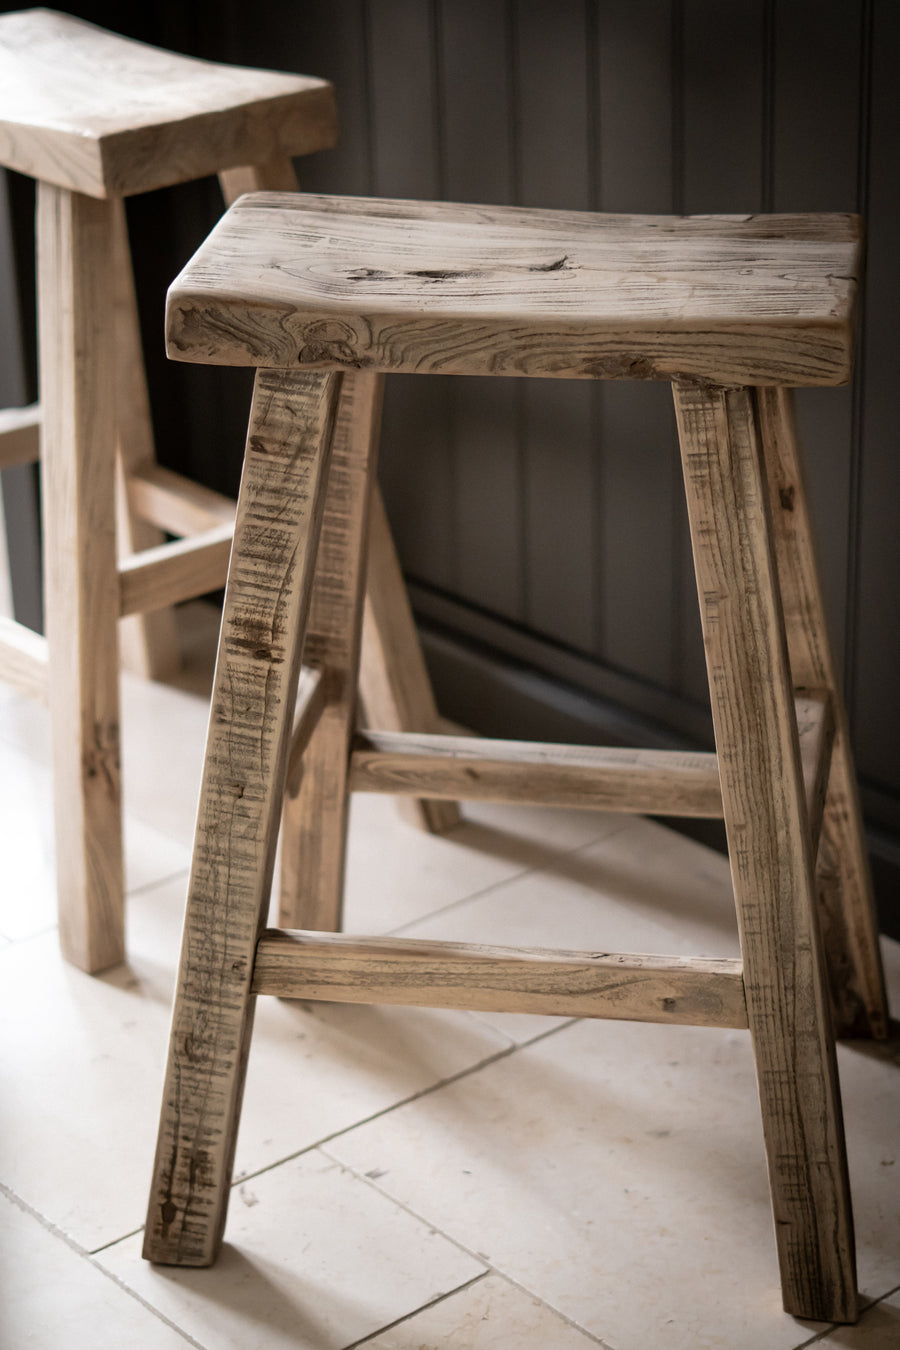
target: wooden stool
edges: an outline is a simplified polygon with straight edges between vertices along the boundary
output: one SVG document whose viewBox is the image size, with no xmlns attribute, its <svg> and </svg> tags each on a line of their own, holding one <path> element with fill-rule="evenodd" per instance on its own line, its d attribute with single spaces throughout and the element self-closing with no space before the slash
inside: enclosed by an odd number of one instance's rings
<svg viewBox="0 0 900 1350">
<path fill-rule="evenodd" d="M 236 203 L 173 286 L 168 303 L 168 350 L 176 359 L 258 367 L 219 654 L 145 1253 L 153 1261 L 200 1266 L 214 1261 L 222 1235 L 255 995 L 606 1017 L 750 1029 L 755 1051 L 786 1309 L 807 1318 L 852 1321 L 857 1311 L 852 1223 L 821 927 L 831 935 L 833 964 L 876 1034 L 885 1034 L 885 1004 L 846 731 L 827 650 L 785 386 L 847 381 L 859 229 L 854 217 L 640 218 L 261 193 Z M 368 732 L 351 745 L 368 493 L 372 480 L 381 372 L 671 380 L 676 404 L 719 755 L 610 750 Z M 725 818 L 743 960 L 599 954 L 338 935 L 347 789 Z M 295 891 L 283 908 L 284 929 L 264 932 L 283 783 L 288 785 L 284 846 Z M 291 743 L 291 714 L 299 674 L 302 697 Z"/>
<path fill-rule="evenodd" d="M 124 959 L 123 869 L 119 769 L 119 616 L 144 615 L 123 626 L 125 660 L 142 674 L 161 678 L 178 663 L 171 605 L 224 584 L 233 531 L 234 503 L 156 464 L 141 352 L 123 201 L 124 197 L 216 173 L 228 201 L 249 188 L 296 188 L 292 157 L 334 145 L 336 118 L 333 88 L 324 80 L 210 64 L 161 51 L 51 11 L 37 10 L 0 16 L 0 163 L 38 179 L 37 230 L 41 406 L 0 413 L 0 467 L 42 459 L 47 642 L 9 620 L 0 620 L 0 675 L 22 691 L 49 701 L 52 716 L 60 931 L 64 956 L 87 971 L 99 971 Z M 433 727 L 436 720 L 390 539 L 382 523 L 373 590 L 394 618 L 392 638 L 373 632 L 368 643 L 372 686 L 366 700 L 376 717 L 391 716 L 398 726 Z M 422 822 L 440 829 L 455 819 L 443 804 L 421 807 Z M 411 687 L 413 705 L 397 703 Z"/>
</svg>

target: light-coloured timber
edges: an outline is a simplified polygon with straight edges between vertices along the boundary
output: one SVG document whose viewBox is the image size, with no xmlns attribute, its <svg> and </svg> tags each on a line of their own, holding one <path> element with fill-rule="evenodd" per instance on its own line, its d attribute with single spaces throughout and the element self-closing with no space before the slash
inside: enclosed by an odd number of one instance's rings
<svg viewBox="0 0 900 1350">
<path fill-rule="evenodd" d="M 383 383 L 376 375 L 355 372 L 344 375 L 335 426 L 329 482 L 304 648 L 304 662 L 322 671 L 326 705 L 302 758 L 303 770 L 298 795 L 285 797 L 281 857 L 280 924 L 289 928 L 340 929 L 343 897 L 350 745 L 356 722 L 361 620 L 366 577 L 367 517 L 376 460 Z"/>
<path fill-rule="evenodd" d="M 175 535 L 183 536 L 211 529 L 234 521 L 236 503 L 227 496 L 193 481 L 151 460 L 132 470 L 128 479 L 128 492 L 133 511 L 159 528 Z"/>
<path fill-rule="evenodd" d="M 440 735 L 428 736 L 367 732 L 358 737 L 351 761 L 351 786 L 353 790 L 515 803 L 531 802 L 558 807 L 713 818 L 722 817 L 722 800 L 715 754 L 573 746 Z"/>
<path fill-rule="evenodd" d="M 169 290 L 168 351 L 176 359 L 233 365 L 361 369 L 426 373 L 645 379 L 689 378 L 761 385 L 841 384 L 849 378 L 851 319 L 859 260 L 859 222 L 851 216 L 718 218 L 635 217 L 545 212 L 266 193 L 243 198 L 232 207 Z"/>
<path fill-rule="evenodd" d="M 285 792 L 292 798 L 299 794 L 303 771 L 303 756 L 326 706 L 325 695 L 326 685 L 320 670 L 305 666 L 300 671 L 292 732 L 285 779 Z"/>
<path fill-rule="evenodd" d="M 366 723 L 379 731 L 432 733 L 439 730 L 439 718 L 381 494 L 375 483 L 370 506 L 369 546 L 366 594 L 362 635 L 360 689 Z M 444 833 L 459 824 L 460 814 L 455 801 L 402 796 L 397 800 L 402 817 L 413 826 L 434 833 Z"/>
<path fill-rule="evenodd" d="M 488 946 L 476 944 L 270 930 L 261 937 L 254 967 L 253 992 L 293 998 L 583 1017 L 597 1017 L 708 1026 L 747 1027 L 747 1021 L 740 961 L 731 960 Z"/>
<path fill-rule="evenodd" d="M 115 531 L 115 454 L 114 329 L 109 320 L 107 285 L 115 235 L 114 205 L 39 183 L 37 213 L 39 329 L 42 400 L 42 488 L 45 570 L 46 628 L 49 647 L 49 697 L 53 737 L 53 759 L 60 942 L 67 960 L 94 973 L 123 960 L 124 953 L 123 877 L 119 755 L 118 636 L 119 603 Z"/>
<path fill-rule="evenodd" d="M 758 423 L 751 391 L 675 385 L 675 401 L 707 663 L 744 973 L 748 1017 L 753 1041 L 786 1311 L 812 1319 L 853 1321 L 857 1314 L 854 1240 L 840 1098 L 814 886 L 814 868 L 775 559 L 771 539 Z"/>
<path fill-rule="evenodd" d="M 115 325 L 116 469 L 117 551 L 120 560 L 163 543 L 166 535 L 133 510 L 127 486 L 134 465 L 152 460 L 155 450 L 124 202 L 118 200 L 113 203 L 114 223 L 113 294 L 112 321 Z M 119 625 L 119 639 L 122 666 L 143 678 L 163 680 L 172 677 L 181 667 L 181 656 L 173 611 L 160 609 L 150 613 L 134 614 Z"/>
<path fill-rule="evenodd" d="M 96 197 L 126 196 L 214 174 L 226 169 L 324 149 L 336 143 L 337 126 L 333 88 L 328 82 L 310 77 L 226 66 L 177 55 L 118 36 L 68 15 L 38 9 L 0 16 L 0 162 L 29 176 Z"/>
<path fill-rule="evenodd" d="M 816 857 L 820 841 L 835 733 L 835 723 L 832 699 L 829 693 L 824 692 L 807 697 L 795 698 L 801 766 L 804 787 L 812 856 Z"/>
<path fill-rule="evenodd" d="M 46 638 L 32 631 L 24 625 L 4 616 L 0 616 L 0 680 L 39 702 L 47 704 L 49 698 L 48 681 L 48 654 Z"/>
<path fill-rule="evenodd" d="M 120 612 L 123 616 L 160 609 L 222 587 L 226 579 L 234 529 L 232 521 L 186 538 L 166 543 L 123 560 L 119 565 Z"/>
<path fill-rule="evenodd" d="M 766 459 L 770 507 L 786 622 L 790 662 L 794 684 L 831 691 L 836 731 L 816 877 L 819 905 L 829 969 L 832 1004 L 839 1034 L 869 1034 L 878 1039 L 888 1037 L 890 1024 L 864 829 L 845 707 L 837 681 L 830 645 L 789 390 L 765 390 L 757 393 L 761 432 Z"/>
<path fill-rule="evenodd" d="M 226 592 L 185 921 L 186 936 L 178 978 L 153 1184 L 145 1232 L 144 1255 L 152 1261 L 203 1266 L 213 1262 L 222 1237 L 254 1005 L 250 987 L 255 949 L 267 912 L 291 719 L 300 664 L 300 640 L 308 610 L 339 376 L 261 372 L 257 378 L 239 502 L 234 552 Z"/>
<path fill-rule="evenodd" d="M 18 465 L 37 462 L 40 455 L 40 437 L 41 411 L 39 403 L 24 407 L 0 410 L 0 470 Z"/>
</svg>

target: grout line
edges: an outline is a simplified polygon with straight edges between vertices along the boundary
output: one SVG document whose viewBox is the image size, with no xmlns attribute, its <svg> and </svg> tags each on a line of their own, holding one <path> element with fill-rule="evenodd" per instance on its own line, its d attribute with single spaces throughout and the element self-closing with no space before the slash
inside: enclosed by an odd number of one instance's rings
<svg viewBox="0 0 900 1350">
<path fill-rule="evenodd" d="M 545 863 L 525 867 L 520 871 L 486 886 L 415 919 L 410 920 L 388 931 L 387 936 L 399 936 L 406 930 L 430 921 L 436 917 L 445 915 L 462 906 L 485 897 L 513 883 L 517 883 L 527 876 L 552 875 L 554 865 Z M 608 840 L 623 832 L 633 824 L 635 817 L 622 813 L 621 824 L 611 826 L 609 830 L 579 845 L 561 852 L 557 856 L 556 861 L 572 858 L 584 851 Z M 477 826 L 479 822 L 463 820 L 463 824 Z"/>
<path fill-rule="evenodd" d="M 433 1221 L 379 1186 L 375 1180 L 342 1161 L 323 1148 L 319 1151 L 342 1170 L 375 1190 L 377 1194 L 418 1222 L 425 1226 L 474 1260 L 481 1262 L 486 1268 L 479 1279 L 491 1274 L 520 1290 L 570 1326 L 588 1337 L 603 1350 L 613 1350 L 610 1346 L 525 1285 L 511 1277 L 481 1252 L 473 1250 L 460 1240 L 440 1227 Z M 352 1345 L 344 1350 L 354 1350 Z"/>
<path fill-rule="evenodd" d="M 344 1350 L 357 1350 L 371 1343 L 386 1332 L 390 1331 L 410 1321 L 422 1313 L 432 1308 L 479 1283 L 491 1274 L 490 1270 L 486 1269 L 480 1273 L 462 1284 L 437 1296 L 432 1300 L 384 1325 L 373 1332 L 341 1349 Z"/>
<path fill-rule="evenodd" d="M 36 1221 L 50 1236 L 58 1239 L 74 1254 L 86 1261 L 89 1266 L 110 1281 L 164 1324 L 177 1333 L 196 1350 L 210 1350 L 195 1339 L 140 1295 L 119 1277 L 94 1260 L 93 1254 L 5 1184 L 0 1181 L 0 1194 L 21 1211 Z M 125 1238 L 118 1238 L 106 1246 L 111 1246 Z"/>
</svg>

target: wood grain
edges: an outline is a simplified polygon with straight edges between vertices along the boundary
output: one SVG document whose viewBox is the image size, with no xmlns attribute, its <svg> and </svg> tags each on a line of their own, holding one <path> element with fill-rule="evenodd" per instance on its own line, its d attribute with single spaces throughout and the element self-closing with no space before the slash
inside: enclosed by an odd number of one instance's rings
<svg viewBox="0 0 900 1350">
<path fill-rule="evenodd" d="M 335 428 L 330 476 L 304 651 L 304 663 L 322 671 L 326 705 L 303 756 L 303 772 L 298 795 L 284 798 L 280 919 L 282 926 L 335 930 L 341 927 L 350 741 L 355 728 L 361 621 L 365 580 L 368 505 L 374 473 L 381 404 L 381 381 L 367 373 L 354 373 L 344 378 Z"/>
<path fill-rule="evenodd" d="M 224 169 L 323 149 L 334 144 L 337 132 L 334 92 L 327 80 L 221 65 L 174 54 L 118 36 L 73 17 L 39 9 L 0 16 L 0 162 L 25 174 L 96 197 L 125 196 L 218 173 Z"/>
<path fill-rule="evenodd" d="M 852 216 L 758 217 L 741 220 L 603 216 L 351 199 L 272 193 L 245 198 L 234 205 L 173 284 L 169 294 L 168 351 L 176 359 L 235 365 L 309 366 L 425 373 L 515 375 L 620 379 L 668 379 L 695 376 L 724 383 L 831 384 L 847 381 L 850 363 L 850 323 L 858 261 L 858 226 Z"/>
<path fill-rule="evenodd" d="M 268 907 L 289 733 L 327 474 L 328 449 L 339 381 L 338 377 L 261 372 L 256 382 L 215 678 L 204 772 L 155 1168 L 144 1245 L 145 1257 L 163 1263 L 207 1265 L 216 1257 L 224 1224 L 254 1003 L 250 990 L 255 947 Z"/>
<path fill-rule="evenodd" d="M 107 284 L 115 236 L 115 207 L 41 183 L 38 189 L 37 229 L 42 431 L 42 481 L 46 614 L 56 827 L 56 857 L 61 946 L 66 959 L 92 973 L 121 961 L 124 955 L 124 895 L 119 768 L 118 617 L 115 523 L 115 454 L 114 329 L 110 320 Z"/>
<path fill-rule="evenodd" d="M 123 201 L 117 199 L 112 206 L 114 216 L 113 299 L 112 321 L 115 326 L 117 461 L 116 472 L 117 552 L 120 560 L 164 543 L 165 534 L 134 512 L 128 489 L 129 476 L 136 465 L 153 462 L 155 455 L 151 411 L 146 379 L 126 217 Z M 123 667 L 144 678 L 162 680 L 172 677 L 181 667 L 181 657 L 173 612 L 160 609 L 152 614 L 136 613 L 119 627 L 120 657 Z"/>
<path fill-rule="evenodd" d="M 689 1025 L 747 1027 L 747 1021 L 740 961 L 487 946 L 475 944 L 269 930 L 260 938 L 253 977 L 253 992 L 294 998 L 582 1017 L 598 1017 Z"/>
<path fill-rule="evenodd" d="M 725 818 L 743 959 L 748 1016 L 754 1045 L 785 1308 L 796 1316 L 851 1322 L 857 1315 L 854 1240 L 839 1090 L 814 890 L 813 863 L 794 710 L 754 402 L 750 391 L 705 389 L 679 384 L 675 396 L 721 776 Z"/>
<path fill-rule="evenodd" d="M 321 670 L 304 666 L 300 672 L 291 738 L 285 777 L 285 792 L 293 798 L 299 794 L 303 773 L 303 757 L 326 706 L 325 691 L 326 687 Z"/>
<path fill-rule="evenodd" d="M 371 496 L 366 595 L 362 635 L 360 687 L 365 718 L 370 726 L 386 732 L 434 732 L 439 726 L 438 714 L 382 498 L 376 483 Z M 454 800 L 430 800 L 406 795 L 397 802 L 402 816 L 409 824 L 433 833 L 443 833 L 459 824 L 460 814 Z"/>
<path fill-rule="evenodd" d="M 133 512 L 160 528 L 175 535 L 183 536 L 234 521 L 236 502 L 232 499 L 154 462 L 146 462 L 130 472 L 127 487 Z"/>
<path fill-rule="evenodd" d="M 181 539 L 147 549 L 119 563 L 120 611 L 122 615 L 139 614 L 161 609 L 220 588 L 225 583 L 234 529 L 232 521 Z"/>
<path fill-rule="evenodd" d="M 549 806 L 714 818 L 722 818 L 722 803 L 716 755 L 547 744 L 440 735 L 429 736 L 368 732 L 357 738 L 351 761 L 352 790 L 397 793 L 422 793 L 453 798 L 514 803 L 534 802 Z"/>
<path fill-rule="evenodd" d="M 789 656 L 794 684 L 829 689 L 833 703 L 836 734 L 816 876 L 818 901 L 828 963 L 832 1002 L 838 1034 L 869 1034 L 879 1039 L 889 1035 L 889 1016 L 863 824 L 845 708 L 834 670 L 789 391 L 768 389 L 757 394 L 762 441 L 766 458 L 771 516 L 786 620 Z"/>
</svg>

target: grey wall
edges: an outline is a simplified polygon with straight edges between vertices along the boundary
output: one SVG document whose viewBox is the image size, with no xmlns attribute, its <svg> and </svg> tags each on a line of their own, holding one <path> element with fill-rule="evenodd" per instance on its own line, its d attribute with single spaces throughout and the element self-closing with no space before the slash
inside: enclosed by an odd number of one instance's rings
<svg viewBox="0 0 900 1350">
<path fill-rule="evenodd" d="M 900 293 L 900 264 L 895 247 L 898 198 L 900 7 L 889 0 L 440 0 L 269 0 L 230 4 L 155 4 L 131 16 L 134 33 L 208 57 L 314 72 L 337 81 L 344 127 L 340 148 L 299 165 L 309 189 L 627 211 L 861 210 L 869 225 L 869 272 L 857 378 L 852 390 L 808 392 L 799 404 L 831 623 L 844 674 L 868 814 L 883 865 L 900 855 L 900 713 L 895 695 L 899 640 L 900 512 L 895 430 L 900 423 L 900 384 L 894 376 L 894 318 Z M 665 387 L 397 378 L 389 386 L 381 477 L 418 612 L 437 634 L 428 647 L 446 710 L 487 729 L 506 733 L 510 709 L 528 704 L 528 732 L 585 734 L 610 720 L 610 702 L 648 730 L 653 721 L 689 741 L 708 737 L 706 691 L 670 400 Z M 200 185 L 130 203 L 133 230 L 154 243 L 140 254 L 139 271 L 162 457 L 227 488 L 236 478 L 247 385 L 220 372 L 165 368 L 158 341 L 162 289 L 220 209 L 213 188 Z M 125 17 L 83 5 L 72 10 L 121 29 Z M 895 882 L 884 872 L 886 904 Z"/>
</svg>

